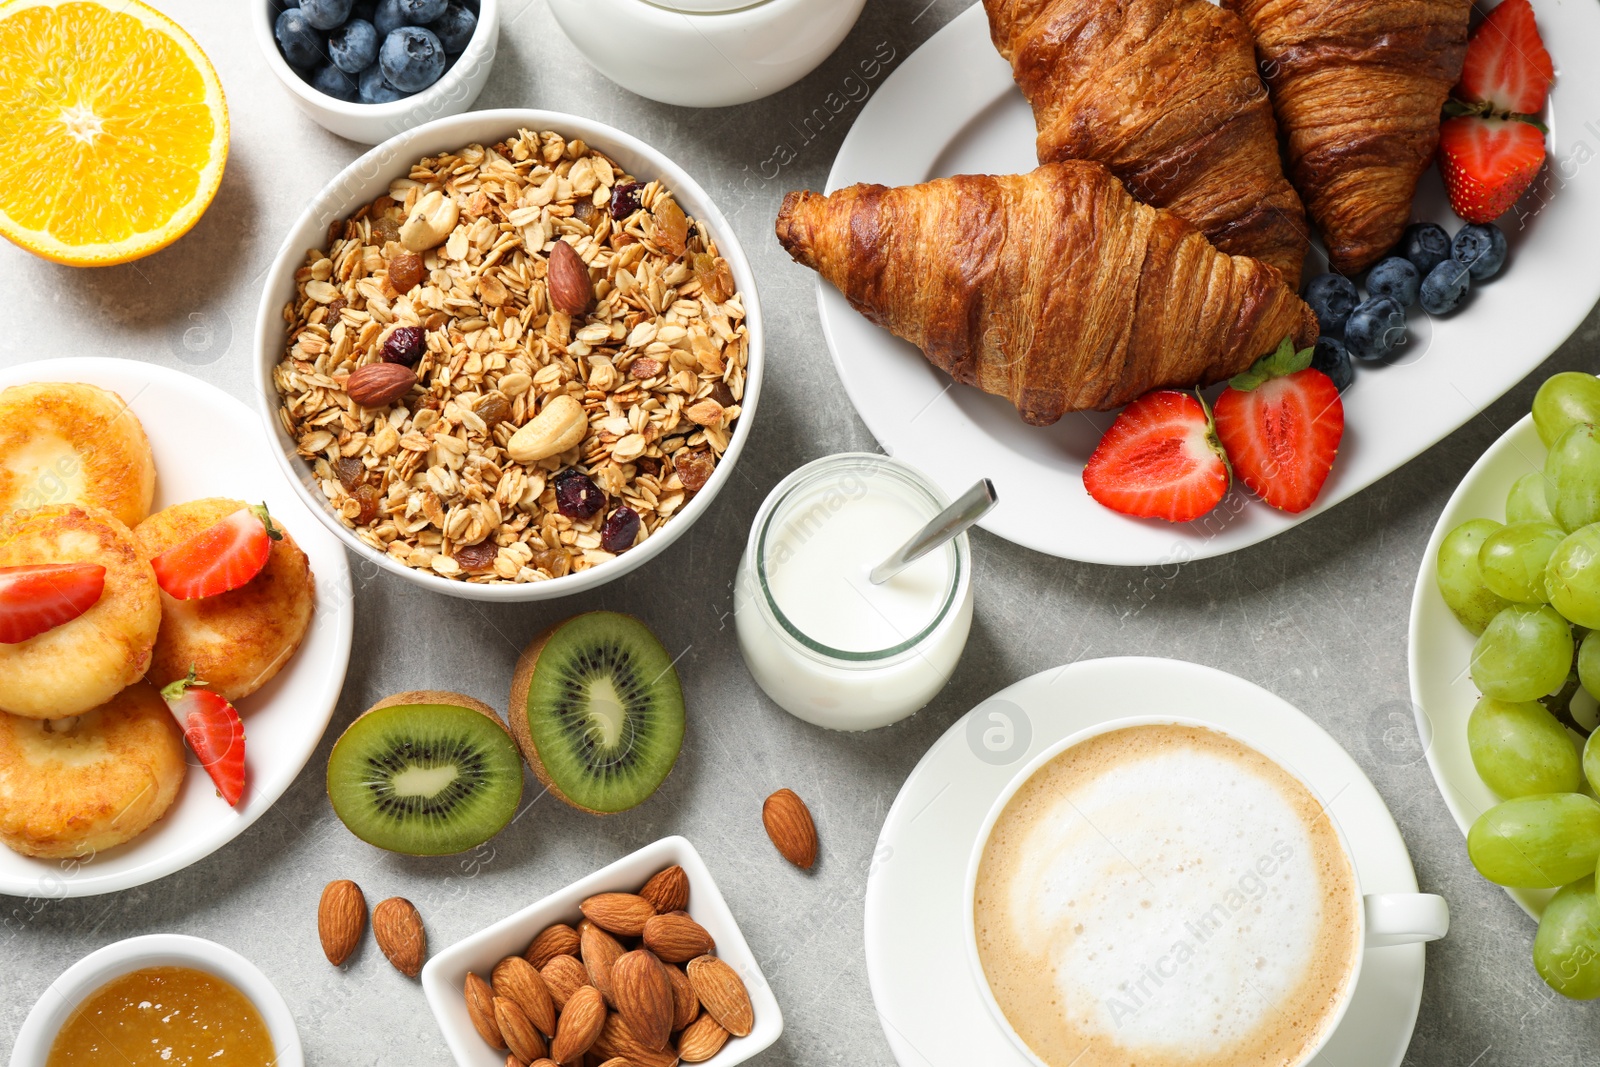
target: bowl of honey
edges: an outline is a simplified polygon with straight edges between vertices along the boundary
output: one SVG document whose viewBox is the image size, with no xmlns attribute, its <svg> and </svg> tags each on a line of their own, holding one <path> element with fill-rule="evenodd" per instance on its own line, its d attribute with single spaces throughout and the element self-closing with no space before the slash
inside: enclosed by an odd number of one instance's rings
<svg viewBox="0 0 1600 1067">
<path fill-rule="evenodd" d="M 158 934 L 131 938 L 100 949 L 76 963 L 51 984 L 26 1018 L 12 1052 L 11 1067 L 80 1067 L 113 1064 L 130 1067 L 305 1067 L 295 1020 L 281 995 L 259 969 L 235 952 L 213 942 L 185 935 Z"/>
</svg>

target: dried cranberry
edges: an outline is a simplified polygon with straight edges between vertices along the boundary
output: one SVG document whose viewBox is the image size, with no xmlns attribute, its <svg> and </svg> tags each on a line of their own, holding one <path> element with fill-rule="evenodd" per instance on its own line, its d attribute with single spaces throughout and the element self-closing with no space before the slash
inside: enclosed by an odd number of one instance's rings
<svg viewBox="0 0 1600 1067">
<path fill-rule="evenodd" d="M 623 183 L 615 186 L 609 206 L 612 217 L 619 221 L 627 218 L 642 207 L 639 195 L 642 186 L 638 183 Z"/>
<path fill-rule="evenodd" d="M 393 330 L 383 344 L 382 357 L 385 362 L 413 366 L 417 364 L 426 350 L 426 333 L 420 326 L 402 326 Z"/>
<path fill-rule="evenodd" d="M 601 531 L 602 546 L 607 552 L 620 553 L 632 547 L 640 527 L 640 519 L 637 513 L 627 506 L 620 506 L 606 519 Z"/>
<path fill-rule="evenodd" d="M 589 519 L 603 509 L 606 503 L 605 495 L 588 476 L 577 470 L 569 468 L 558 473 L 553 480 L 558 507 L 562 514 L 573 519 Z"/>
</svg>

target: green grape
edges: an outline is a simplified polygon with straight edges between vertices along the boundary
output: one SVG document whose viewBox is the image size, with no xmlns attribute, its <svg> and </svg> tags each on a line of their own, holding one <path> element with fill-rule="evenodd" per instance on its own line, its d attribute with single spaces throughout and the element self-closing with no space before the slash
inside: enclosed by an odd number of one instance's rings
<svg viewBox="0 0 1600 1067">
<path fill-rule="evenodd" d="M 1550 556 L 1567 535 L 1563 529 L 1553 523 L 1531 521 L 1511 523 L 1490 534 L 1480 547 L 1478 564 L 1483 582 L 1491 591 L 1513 602 L 1539 604 L 1549 602 L 1544 570 Z"/>
<path fill-rule="evenodd" d="M 1551 988 L 1570 999 L 1589 1000 L 1600 996 L 1600 898 L 1596 892 L 1596 879 L 1593 875 L 1565 886 L 1547 903 L 1533 943 L 1533 960 L 1536 970 Z"/>
<path fill-rule="evenodd" d="M 1546 380 L 1538 390 L 1532 404 L 1532 414 L 1540 439 L 1548 448 L 1576 423 L 1600 423 L 1600 379 L 1580 372 L 1561 372 Z"/>
<path fill-rule="evenodd" d="M 1551 446 L 1543 468 L 1546 498 L 1555 521 L 1570 532 L 1600 520 L 1600 430 L 1586 423 L 1572 426 Z"/>
<path fill-rule="evenodd" d="M 1471 677 L 1481 693 L 1506 701 L 1527 701 L 1546 696 L 1558 690 L 1566 680 L 1573 662 L 1574 644 L 1569 624 L 1551 608 L 1512 604 L 1496 615 L 1479 638 L 1472 653 L 1470 664 Z"/>
<path fill-rule="evenodd" d="M 1583 772 L 1592 790 L 1600 787 L 1600 743 L 1596 743 L 1596 737 L 1600 735 L 1600 728 L 1590 734 L 1583 748 L 1582 761 Z"/>
<path fill-rule="evenodd" d="M 1600 854 L 1600 803 L 1582 793 L 1551 793 L 1511 798 L 1486 811 L 1474 822 L 1468 833 L 1469 858 L 1483 877 L 1504 887 L 1555 888 L 1595 873 Z"/>
<path fill-rule="evenodd" d="M 1578 753 L 1566 728 L 1544 706 L 1536 702 L 1508 702 L 1482 696 L 1472 712 L 1467 725 L 1468 746 L 1474 766 L 1485 783 L 1502 797 L 1510 798 L 1534 794 L 1575 792 L 1581 788 L 1583 778 Z"/>
<path fill-rule="evenodd" d="M 1490 621 L 1509 604 L 1507 600 L 1490 590 L 1484 583 L 1478 563 L 1481 546 L 1490 535 L 1502 528 L 1502 524 L 1486 519 L 1474 519 L 1459 525 L 1442 539 L 1436 562 L 1436 580 L 1442 598 L 1459 621 L 1475 635 L 1482 633 Z"/>
<path fill-rule="evenodd" d="M 1507 498 L 1506 507 L 1506 518 L 1508 523 L 1528 521 L 1555 522 L 1545 495 L 1544 477 L 1542 471 L 1535 471 L 1524 475 L 1515 482 Z"/>
<path fill-rule="evenodd" d="M 1573 532 L 1559 544 L 1551 555 L 1546 567 L 1546 584 L 1552 606 L 1569 621 L 1588 628 L 1600 628 L 1600 526 L 1592 525 Z"/>
<path fill-rule="evenodd" d="M 1600 673 L 1600 635 L 1600 631 L 1591 631 L 1584 635 L 1578 647 L 1577 662 L 1577 671 L 1581 685 L 1589 695 L 1600 699 Z"/>
</svg>

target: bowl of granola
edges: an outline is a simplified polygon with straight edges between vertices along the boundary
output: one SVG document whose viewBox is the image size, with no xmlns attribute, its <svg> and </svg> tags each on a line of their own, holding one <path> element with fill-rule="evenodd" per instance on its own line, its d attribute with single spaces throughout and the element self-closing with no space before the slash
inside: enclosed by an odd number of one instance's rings
<svg viewBox="0 0 1600 1067">
<path fill-rule="evenodd" d="M 700 186 L 673 162 L 632 136 L 591 120 L 544 111 L 503 109 L 441 119 L 393 138 L 352 163 L 313 201 L 289 233 L 265 281 L 257 328 L 258 401 L 283 468 L 318 516 L 356 553 L 382 570 L 450 595 L 486 600 L 539 600 L 580 592 L 626 574 L 662 551 L 712 505 L 747 440 L 762 380 L 763 332 L 753 273 L 728 223 Z"/>
</svg>

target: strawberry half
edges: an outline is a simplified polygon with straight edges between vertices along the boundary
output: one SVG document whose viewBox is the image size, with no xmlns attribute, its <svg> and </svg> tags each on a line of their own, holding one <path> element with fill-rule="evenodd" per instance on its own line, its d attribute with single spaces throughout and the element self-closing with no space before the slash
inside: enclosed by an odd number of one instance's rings
<svg viewBox="0 0 1600 1067">
<path fill-rule="evenodd" d="M 160 588 L 176 599 L 187 600 L 214 596 L 244 586 L 263 569 L 270 554 L 271 542 L 282 539 L 263 504 L 238 510 L 208 529 L 160 554 L 151 560 Z"/>
<path fill-rule="evenodd" d="M 236 806 L 242 796 L 245 777 L 245 738 L 242 722 L 235 708 L 218 694 L 202 687 L 208 683 L 197 678 L 192 668 L 189 675 L 164 687 L 160 692 L 183 731 L 186 740 L 213 781 L 219 794 L 231 806 Z"/>
<path fill-rule="evenodd" d="M 17 566 L 0 568 L 0 643 L 17 644 L 78 618 L 98 602 L 104 590 L 106 570 L 102 565 L 86 563 Z"/>
<path fill-rule="evenodd" d="M 1528 0 L 1503 0 L 1474 31 L 1468 43 L 1461 78 L 1452 95 L 1463 101 L 1483 104 L 1496 113 L 1532 116 L 1542 109 L 1554 76 L 1553 63 L 1539 36 L 1533 9 Z"/>
<path fill-rule="evenodd" d="M 1215 429 L 1237 474 L 1247 487 L 1272 506 L 1294 514 L 1305 510 L 1314 502 L 1327 478 L 1344 431 L 1344 415 L 1338 389 L 1325 373 L 1309 367 L 1313 349 L 1295 350 L 1287 337 L 1275 353 L 1261 359 L 1251 370 L 1234 378 L 1215 403 Z"/>
<path fill-rule="evenodd" d="M 1083 478 L 1086 489 L 1097 502 L 1121 514 L 1162 519 L 1175 523 L 1192 521 L 1212 510 L 1225 495 L 1229 484 L 1228 467 L 1205 406 L 1197 396 L 1174 390 L 1155 390 L 1127 405 L 1103 436 L 1084 468 Z"/>
<path fill-rule="evenodd" d="M 1488 223 L 1506 212 L 1529 186 L 1546 157 L 1545 138 L 1542 129 L 1522 120 L 1468 116 L 1445 120 L 1440 129 L 1438 164 L 1454 211 L 1469 223 Z"/>
</svg>

